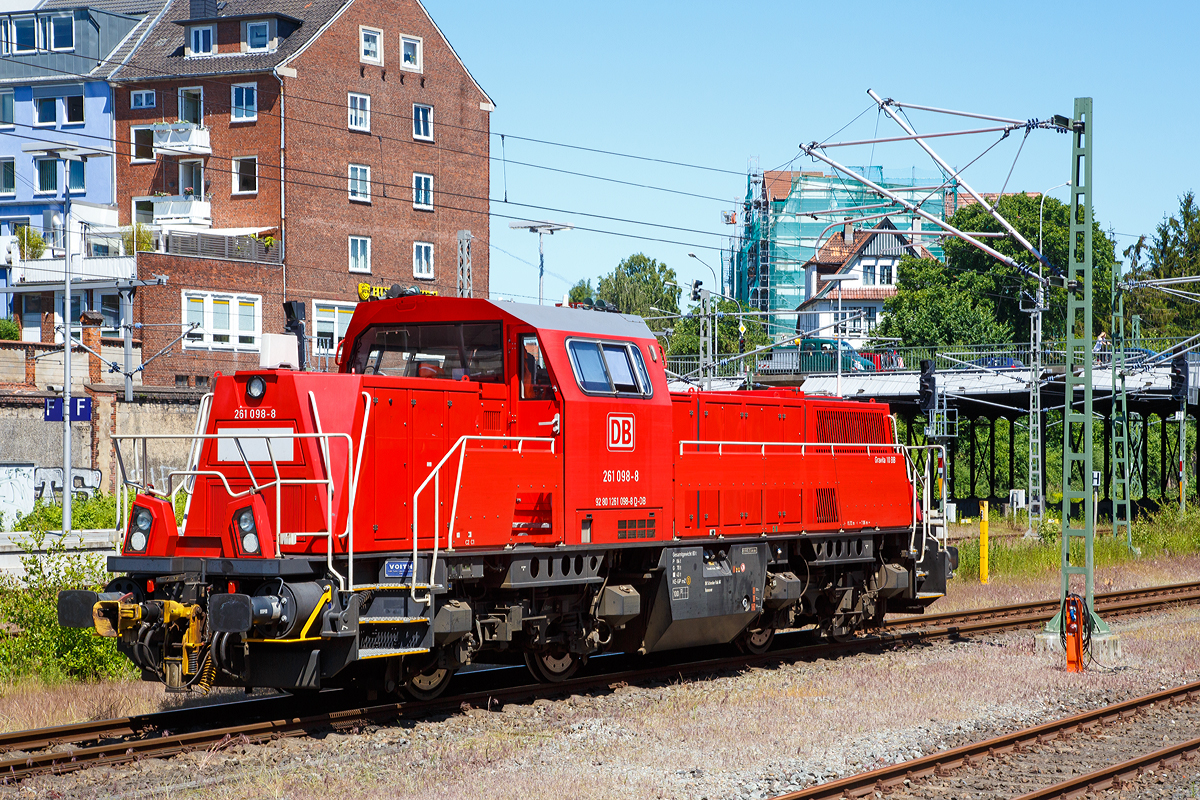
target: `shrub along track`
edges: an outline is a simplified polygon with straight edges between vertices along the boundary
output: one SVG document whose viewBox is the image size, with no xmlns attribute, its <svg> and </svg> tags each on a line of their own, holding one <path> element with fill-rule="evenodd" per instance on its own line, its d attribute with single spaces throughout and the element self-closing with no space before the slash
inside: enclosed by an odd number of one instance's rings
<svg viewBox="0 0 1200 800">
<path fill-rule="evenodd" d="M 694 650 L 660 656 L 652 665 L 579 677 L 559 683 L 495 686 L 422 702 L 399 702 L 328 711 L 304 716 L 284 716 L 297 705 L 297 698 L 284 695 L 119 719 L 83 723 L 0 735 L 0 752 L 11 756 L 0 760 L 0 779 L 7 783 L 37 774 L 60 773 L 95 765 L 108 765 L 222 746 L 233 741 L 254 743 L 326 729 L 346 730 L 403 717 L 413 718 L 469 706 L 485 708 L 550 695 L 594 691 L 639 682 L 702 675 L 779 661 L 821 658 L 907 644 L 1043 625 L 1057 609 L 1057 602 L 1048 601 L 892 620 L 878 633 L 844 642 L 824 642 L 781 648 L 785 637 L 778 637 L 776 648 L 766 654 L 702 658 Z M 1097 610 L 1109 617 L 1150 611 L 1174 604 L 1200 602 L 1199 582 L 1097 595 Z M 470 673 L 455 679 L 461 684 L 494 682 L 494 673 Z M 320 703 L 346 705 L 346 695 L 322 692 Z M 611 663 L 635 664 L 634 659 L 616 656 Z M 312 712 L 312 696 L 298 701 Z M 243 720 L 242 724 L 227 725 L 228 720 Z M 635 661 L 644 666 L 648 656 Z"/>
<path fill-rule="evenodd" d="M 1111 788 L 1118 789 L 1146 772 L 1196 760 L 1200 739 L 1183 740 L 1161 748 L 1164 731 L 1195 733 L 1200 721 L 1200 681 L 916 759 L 786 794 L 775 800 L 827 800 L 871 796 L 886 792 L 895 797 L 927 798 L 953 796 L 1012 798 L 1023 800 L 1043 800 L 1078 797 Z M 1099 769 L 1083 768 L 1062 781 L 1058 778 L 1064 771 L 1070 773 L 1074 764 L 1095 764 Z"/>
</svg>

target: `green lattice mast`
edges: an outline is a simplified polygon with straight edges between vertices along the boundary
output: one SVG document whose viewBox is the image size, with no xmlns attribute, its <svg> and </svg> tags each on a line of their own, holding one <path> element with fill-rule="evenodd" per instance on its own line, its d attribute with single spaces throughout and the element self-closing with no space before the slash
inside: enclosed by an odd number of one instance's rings
<svg viewBox="0 0 1200 800">
<path fill-rule="evenodd" d="M 1065 393 L 1064 397 L 1063 494 L 1060 609 L 1070 590 L 1071 575 L 1084 577 L 1086 607 L 1092 621 L 1092 633 L 1107 633 L 1109 629 L 1094 612 L 1094 589 L 1093 554 L 1095 523 L 1092 495 L 1093 439 L 1093 288 L 1092 140 L 1094 131 L 1091 98 L 1076 98 L 1071 126 L 1072 146 L 1069 256 L 1066 271 L 1067 292 Z M 1071 563 L 1071 544 L 1080 539 L 1084 547 L 1084 563 L 1080 567 Z M 1081 503 L 1083 514 L 1082 526 L 1071 518 L 1072 501 Z M 1061 610 L 1047 625 L 1047 631 L 1060 632 L 1062 628 Z M 1082 390 L 1081 408 L 1076 409 L 1076 389 Z"/>
</svg>

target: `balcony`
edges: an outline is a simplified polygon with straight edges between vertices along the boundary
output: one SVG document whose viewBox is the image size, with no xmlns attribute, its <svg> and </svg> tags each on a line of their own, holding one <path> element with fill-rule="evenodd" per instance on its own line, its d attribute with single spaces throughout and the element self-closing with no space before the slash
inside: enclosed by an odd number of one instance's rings
<svg viewBox="0 0 1200 800">
<path fill-rule="evenodd" d="M 134 198 L 135 208 L 139 213 L 138 221 L 156 226 L 169 225 L 191 225 L 203 227 L 212 227 L 211 202 L 191 195 L 178 195 L 176 196 L 151 196 Z M 146 205 L 152 205 L 152 220 L 143 219 L 140 215 Z"/>
<path fill-rule="evenodd" d="M 150 126 L 154 134 L 154 149 L 155 155 L 179 156 L 184 155 L 197 155 L 206 156 L 212 154 L 209 129 L 190 122 L 175 122 L 173 123 L 160 123 Z"/>
<path fill-rule="evenodd" d="M 88 256 L 80 257 L 77 253 L 72 260 L 72 276 L 85 280 L 120 280 L 136 277 L 136 262 L 134 256 L 112 256 L 98 257 Z M 25 260 L 12 268 L 12 283 L 60 282 L 64 279 L 65 258 L 43 258 L 35 260 Z"/>
</svg>

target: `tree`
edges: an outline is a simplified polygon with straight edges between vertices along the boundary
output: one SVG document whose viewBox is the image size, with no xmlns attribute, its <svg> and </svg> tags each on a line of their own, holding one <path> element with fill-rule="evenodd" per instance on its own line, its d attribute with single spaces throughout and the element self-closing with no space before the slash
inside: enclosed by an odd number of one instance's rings
<svg viewBox="0 0 1200 800">
<path fill-rule="evenodd" d="M 1021 311 L 1022 295 L 1033 297 L 1037 282 L 960 239 L 947 237 L 944 246 L 947 268 L 956 273 L 969 271 L 977 274 L 981 279 L 970 287 L 991 300 L 996 321 L 1009 329 L 1018 342 L 1029 338 L 1029 313 Z M 1023 194 L 1004 195 L 996 204 L 997 210 L 1028 241 L 1037 247 L 1039 236 L 1039 220 L 1042 224 L 1043 252 L 1050 263 L 1065 272 L 1069 254 L 1069 207 L 1054 198 L 1046 197 L 1042 216 L 1042 197 Z M 1114 240 L 1100 228 L 1099 223 L 1093 223 L 1093 334 L 1108 328 L 1110 320 L 1111 297 L 1109 289 L 1116 250 Z M 958 210 L 948 221 L 960 230 L 971 232 L 1004 232 L 999 223 L 977 203 Z M 1051 288 L 1047 295 L 1049 311 L 1043 316 L 1043 331 L 1049 338 L 1065 334 L 1066 299 L 1065 288 Z M 983 240 L 990 246 L 1036 272 L 1038 265 L 1036 258 L 1010 236 Z"/>
<path fill-rule="evenodd" d="M 568 299 L 570 303 L 590 303 L 594 302 L 593 297 L 594 293 L 590 279 L 586 280 L 582 279 L 572 287 L 569 291 Z"/>
<path fill-rule="evenodd" d="M 1194 193 L 1190 191 L 1181 196 L 1177 214 L 1165 217 L 1148 240 L 1144 235 L 1123 253 L 1130 265 L 1125 278 L 1132 280 L 1190 276 L 1200 275 L 1200 207 L 1196 203 Z M 1142 315 L 1142 335 L 1175 337 L 1195 334 L 1200 328 L 1200 304 L 1169 295 L 1154 289 L 1139 289 L 1125 296 L 1127 313 Z M 1195 286 L 1181 286 L 1184 290 L 1194 291 Z"/>
<path fill-rule="evenodd" d="M 609 275 L 599 278 L 595 293 L 596 298 L 624 313 L 654 318 L 678 313 L 680 289 L 673 284 L 677 283 L 676 273 L 663 263 L 639 253 L 623 259 Z M 662 330 L 671 320 L 652 319 L 646 323 L 654 330 Z"/>
<path fill-rule="evenodd" d="M 991 277 L 967 270 L 961 271 L 950 270 L 936 259 L 920 259 L 905 255 L 899 264 L 897 294 L 884 302 L 885 313 L 877 330 L 879 337 L 899 337 L 906 346 L 946 346 L 1010 341 L 1013 334 L 1011 325 L 997 319 L 993 291 L 995 284 Z"/>
<path fill-rule="evenodd" d="M 15 231 L 22 260 L 35 260 L 41 258 L 45 250 L 45 243 L 43 238 L 38 232 L 28 225 L 22 225 Z"/>
<path fill-rule="evenodd" d="M 121 230 L 124 252 L 127 256 L 133 254 L 135 246 L 138 252 L 148 252 L 154 249 L 152 233 L 148 227 L 139 221 L 130 226 Z"/>
</svg>

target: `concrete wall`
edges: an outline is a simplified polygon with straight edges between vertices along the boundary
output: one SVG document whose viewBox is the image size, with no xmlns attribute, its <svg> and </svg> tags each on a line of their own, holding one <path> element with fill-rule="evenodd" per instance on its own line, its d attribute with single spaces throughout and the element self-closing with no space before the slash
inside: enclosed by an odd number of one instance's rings
<svg viewBox="0 0 1200 800">
<path fill-rule="evenodd" d="M 120 386 L 87 383 L 80 394 L 92 398 L 92 420 L 72 424 L 73 479 L 76 491 L 86 493 L 94 489 L 109 493 L 116 491 L 120 475 L 113 436 L 147 434 L 191 434 L 194 429 L 201 393 L 187 390 L 139 389 L 132 403 L 126 403 Z M 12 390 L 0 393 L 0 512 L 5 513 L 10 528 L 18 513 L 27 513 L 36 495 L 50 499 L 62 490 L 62 424 L 43 422 L 43 405 L 46 392 Z M 145 477 L 141 448 L 128 441 L 121 446 L 128 478 L 140 482 L 146 477 L 159 488 L 165 488 L 167 472 L 186 466 L 189 447 L 187 439 L 148 443 L 145 452 L 149 475 Z"/>
</svg>

